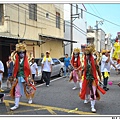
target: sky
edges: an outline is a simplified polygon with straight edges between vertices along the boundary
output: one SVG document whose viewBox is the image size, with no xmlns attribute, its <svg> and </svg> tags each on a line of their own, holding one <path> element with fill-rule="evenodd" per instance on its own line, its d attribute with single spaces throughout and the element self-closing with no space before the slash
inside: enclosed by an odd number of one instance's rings
<svg viewBox="0 0 120 120">
<path fill-rule="evenodd" d="M 87 29 L 89 25 L 90 26 L 94 28 L 95 30 L 96 21 L 100 21 L 104 19 L 103 25 L 102 23 L 102 25 L 100 24 L 98 24 L 98 28 L 100 28 L 104 31 L 105 31 L 106 34 L 110 33 L 113 36 L 111 37 L 112 39 L 116 38 L 117 34 L 117 32 L 120 32 L 120 3 L 115 3 L 117 4 L 112 3 L 108 3 L 98 4 L 91 3 L 89 4 L 84 4 L 85 8 L 86 6 L 87 12 L 88 12 L 100 17 L 103 18 L 103 19 L 102 19 L 95 17 L 94 16 L 87 13 L 86 13 Z M 112 24 L 108 22 L 106 22 L 108 21 L 109 21 L 113 23 L 114 23 L 114 24 Z M 116 24 L 118 25 L 113 25 Z M 105 20 L 108 20 L 106 21 Z"/>
</svg>

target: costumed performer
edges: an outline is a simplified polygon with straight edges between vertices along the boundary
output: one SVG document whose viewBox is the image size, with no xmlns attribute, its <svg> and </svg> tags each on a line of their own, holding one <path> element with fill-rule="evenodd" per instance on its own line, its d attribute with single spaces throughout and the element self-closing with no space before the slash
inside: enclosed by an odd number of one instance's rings
<svg viewBox="0 0 120 120">
<path fill-rule="evenodd" d="M 77 89 L 77 82 L 79 82 L 80 88 L 81 90 L 82 84 L 81 75 L 81 71 L 82 67 L 80 59 L 80 49 L 78 48 L 74 48 L 72 55 L 71 62 L 70 60 L 71 66 L 72 66 L 74 70 L 71 72 L 70 76 L 70 80 L 68 81 L 72 81 L 73 79 L 74 84 L 73 90 L 74 88 L 74 90 Z"/>
<path fill-rule="evenodd" d="M 34 83 L 33 83 L 31 78 L 32 78 L 31 72 L 28 60 L 26 45 L 22 43 L 18 43 L 20 44 L 16 44 L 16 51 L 14 51 L 11 55 L 13 56 L 11 57 L 15 59 L 13 74 L 14 82 L 14 83 L 10 92 L 11 97 L 14 98 L 15 98 L 15 105 L 9 109 L 13 110 L 17 109 L 19 107 L 19 103 L 20 99 L 24 94 L 24 92 L 26 96 L 29 100 L 28 103 L 30 104 L 32 103 L 32 99 L 34 96 L 36 88 L 35 89 Z"/>
<path fill-rule="evenodd" d="M 88 103 L 90 100 L 91 104 L 91 110 L 92 112 L 96 112 L 96 109 L 94 108 L 96 99 L 100 100 L 98 99 L 100 99 L 100 95 L 98 91 L 98 90 L 104 94 L 107 92 L 103 90 L 105 89 L 103 89 L 98 85 L 99 81 L 97 77 L 97 73 L 99 68 L 95 62 L 93 55 L 94 47 L 94 45 L 88 45 L 85 49 L 84 64 L 84 73 L 83 71 L 84 79 L 82 84 L 82 88 L 79 95 L 82 100 L 84 100 L 84 103 Z M 99 71 L 98 76 L 100 73 Z M 101 81 L 101 78 L 100 79 Z"/>
</svg>

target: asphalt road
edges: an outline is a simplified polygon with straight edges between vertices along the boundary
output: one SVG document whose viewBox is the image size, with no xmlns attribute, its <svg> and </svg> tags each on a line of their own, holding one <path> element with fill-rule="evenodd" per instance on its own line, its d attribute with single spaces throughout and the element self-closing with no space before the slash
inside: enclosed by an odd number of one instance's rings
<svg viewBox="0 0 120 120">
<path fill-rule="evenodd" d="M 45 84 L 37 85 L 37 90 L 35 96 L 33 100 L 33 104 L 29 104 L 27 103 L 27 99 L 23 96 L 20 101 L 20 106 L 17 110 L 13 111 L 8 110 L 14 105 L 14 100 L 12 99 L 8 96 L 5 97 L 4 103 L 0 104 L 0 115 L 38 115 L 42 116 L 47 115 L 60 115 L 58 116 L 65 115 L 86 115 L 99 115 L 97 116 L 106 115 L 119 115 L 120 113 L 120 109 L 119 111 L 120 105 L 120 87 L 117 85 L 116 85 L 119 81 L 120 83 L 120 75 L 116 75 L 114 71 L 111 71 L 111 75 L 110 76 L 109 81 L 113 81 L 113 85 L 112 86 L 108 85 L 108 86 L 110 90 L 105 93 L 107 94 L 103 95 L 100 92 L 101 98 L 98 102 L 97 100 L 96 103 L 95 107 L 97 111 L 95 114 L 91 113 L 90 108 L 90 103 L 86 104 L 83 103 L 83 100 L 80 99 L 78 95 L 79 93 L 79 88 L 75 90 L 72 89 L 73 85 L 73 83 L 68 81 L 69 78 L 56 78 L 52 80 L 49 87 L 45 87 L 47 86 Z"/>
</svg>

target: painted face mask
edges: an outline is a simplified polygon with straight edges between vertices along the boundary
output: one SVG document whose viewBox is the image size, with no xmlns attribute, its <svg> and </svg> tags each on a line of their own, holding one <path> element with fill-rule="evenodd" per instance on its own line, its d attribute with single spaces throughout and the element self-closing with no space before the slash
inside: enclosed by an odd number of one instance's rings
<svg viewBox="0 0 120 120">
<path fill-rule="evenodd" d="M 78 57 L 78 53 L 73 53 L 74 57 L 77 58 Z"/>
<path fill-rule="evenodd" d="M 22 52 L 19 54 L 20 58 L 24 58 L 25 54 L 25 53 Z"/>
</svg>

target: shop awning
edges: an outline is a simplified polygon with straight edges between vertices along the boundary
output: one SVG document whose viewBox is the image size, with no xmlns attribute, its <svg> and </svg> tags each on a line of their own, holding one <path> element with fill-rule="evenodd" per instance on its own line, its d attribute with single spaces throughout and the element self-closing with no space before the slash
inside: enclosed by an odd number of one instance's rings
<svg viewBox="0 0 120 120">
<path fill-rule="evenodd" d="M 43 38 L 51 39 L 55 40 L 59 40 L 67 42 L 76 43 L 78 42 L 76 41 L 72 41 L 67 39 L 55 37 L 51 36 L 43 35 L 39 34 L 39 36 L 41 36 Z"/>
</svg>

